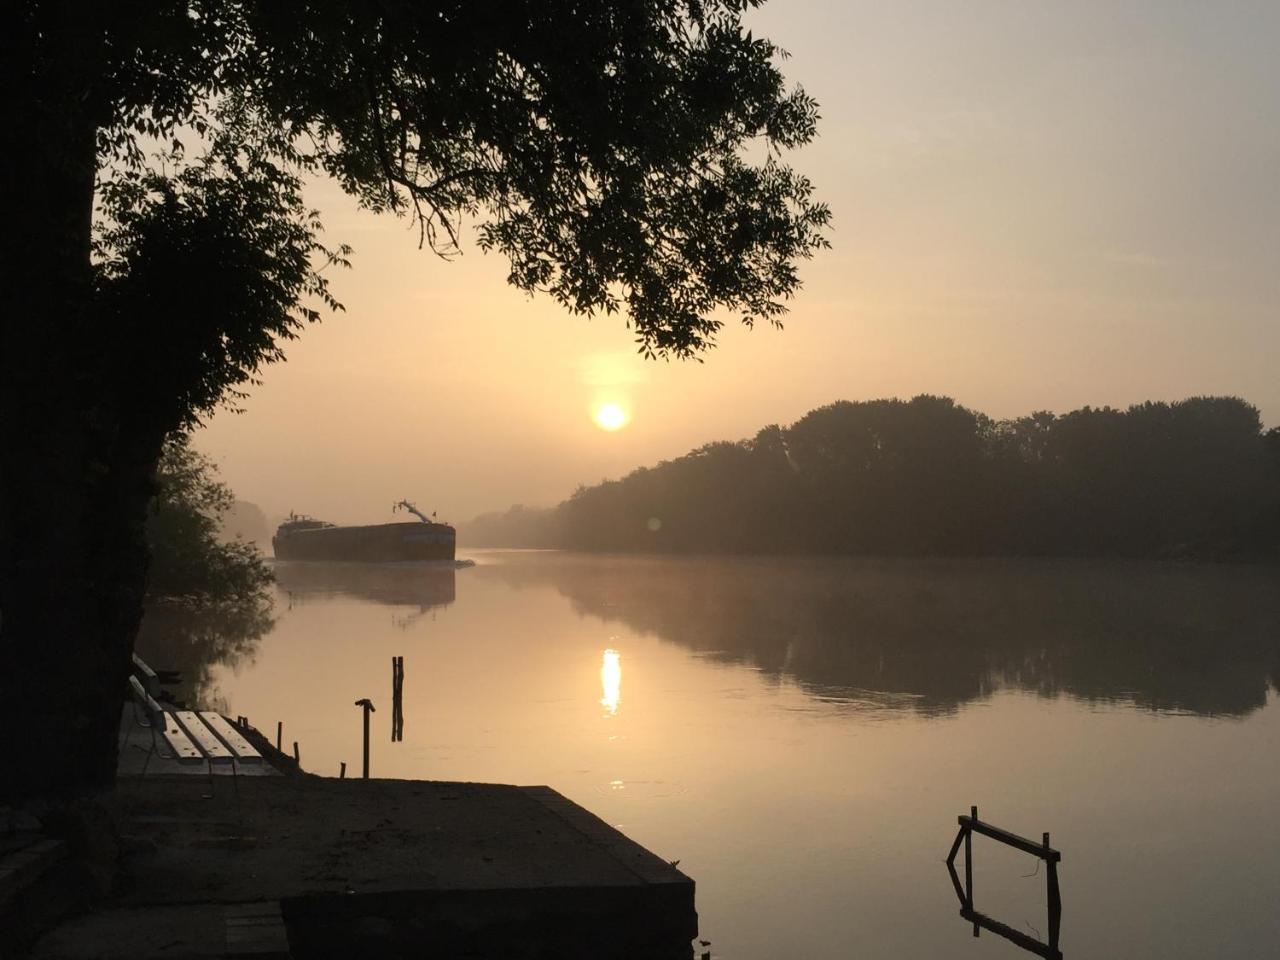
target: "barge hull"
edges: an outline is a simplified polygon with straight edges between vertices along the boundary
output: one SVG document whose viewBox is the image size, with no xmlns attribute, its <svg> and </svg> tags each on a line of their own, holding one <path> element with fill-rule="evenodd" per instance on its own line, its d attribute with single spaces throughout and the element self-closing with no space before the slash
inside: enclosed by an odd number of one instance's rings
<svg viewBox="0 0 1280 960">
<path fill-rule="evenodd" d="M 453 527 L 443 524 L 407 522 L 367 526 L 335 527 L 296 530 L 275 536 L 272 541 L 275 558 L 282 560 L 369 562 L 451 561 L 455 558 L 456 533 Z"/>
</svg>

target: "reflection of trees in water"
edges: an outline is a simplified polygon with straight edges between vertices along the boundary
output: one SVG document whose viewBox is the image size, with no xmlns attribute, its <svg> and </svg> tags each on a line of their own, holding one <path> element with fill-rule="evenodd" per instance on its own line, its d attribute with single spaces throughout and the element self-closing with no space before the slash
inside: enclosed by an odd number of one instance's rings
<svg viewBox="0 0 1280 960">
<path fill-rule="evenodd" d="M 245 661 L 252 662 L 259 642 L 274 626 L 273 596 L 267 593 L 242 602 L 191 604 L 179 602 L 150 602 L 135 645 L 138 654 L 156 669 L 179 671 L 180 683 L 165 685 L 175 696 L 192 704 L 225 711 L 226 706 L 211 682 L 214 666 L 236 666 Z M 427 612 L 452 603 L 455 598 L 455 570 L 438 567 L 358 564 L 276 563 L 273 570 L 279 587 L 285 592 L 290 605 L 321 596 L 348 595 L 389 605 L 417 607 L 416 611 L 397 618 L 397 625 L 407 629 Z"/>
<path fill-rule="evenodd" d="M 390 605 L 417 606 L 419 615 L 432 609 L 452 604 L 455 599 L 455 569 L 451 566 L 419 564 L 378 564 L 276 561 L 273 569 L 278 585 L 288 595 L 290 603 L 305 603 L 308 597 L 346 595 Z"/>
<path fill-rule="evenodd" d="M 547 555 L 477 569 L 517 585 L 553 585 L 581 612 L 612 619 L 714 658 L 754 664 L 770 675 L 793 677 L 813 694 L 881 708 L 910 707 L 925 713 L 943 713 L 1006 686 L 1051 696 L 1063 693 L 1090 700 L 1127 700 L 1152 709 L 1241 716 L 1265 703 L 1268 686 L 1280 687 L 1280 576 L 1274 568 L 1046 561 L 940 561 L 617 558 Z"/>
<path fill-rule="evenodd" d="M 226 712 L 226 706 L 212 686 L 212 670 L 215 665 L 236 666 L 246 660 L 252 661 L 259 641 L 274 625 L 272 599 L 268 596 L 258 596 L 249 601 L 192 606 L 177 602 L 155 602 L 148 605 L 135 645 L 138 654 L 157 670 L 174 670 L 180 672 L 180 683 L 165 685 L 174 695 L 190 704 Z"/>
</svg>

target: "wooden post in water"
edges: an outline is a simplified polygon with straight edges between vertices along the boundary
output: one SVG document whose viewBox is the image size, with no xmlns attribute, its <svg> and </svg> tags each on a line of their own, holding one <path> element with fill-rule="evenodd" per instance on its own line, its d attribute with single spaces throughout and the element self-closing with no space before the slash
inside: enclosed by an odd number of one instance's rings
<svg viewBox="0 0 1280 960">
<path fill-rule="evenodd" d="M 300 755 L 298 742 L 294 740 L 293 745 L 293 753 L 296 765 L 297 763 L 300 767 Z"/>
<path fill-rule="evenodd" d="M 965 886 L 967 906 L 968 910 L 972 912 L 974 908 L 972 869 L 972 827 L 965 831 Z M 977 806 L 971 806 L 971 822 L 975 824 L 978 820 Z M 975 922 L 973 926 L 973 935 L 976 939 L 979 935 L 979 925 Z"/>
<path fill-rule="evenodd" d="M 1055 952 L 1058 948 L 1061 920 L 1061 902 L 1057 871 L 1057 859 L 1046 856 L 1048 912 L 1048 945 Z M 1047 854 L 1050 849 L 1050 834 L 1046 831 L 1043 835 L 1043 844 Z"/>
<path fill-rule="evenodd" d="M 375 711 L 373 704 L 367 697 L 354 703 L 363 708 L 363 778 L 368 780 L 369 776 L 370 746 L 370 713 Z"/>
<path fill-rule="evenodd" d="M 404 721 L 403 706 L 404 660 L 403 656 L 393 657 L 393 682 L 394 706 L 392 740 L 396 742 L 402 742 Z"/>
<path fill-rule="evenodd" d="M 391 690 L 392 700 L 391 741 L 396 743 L 398 739 L 398 726 L 400 710 L 400 660 L 399 656 L 393 656 L 391 664 L 392 672 L 392 686 Z"/>
<path fill-rule="evenodd" d="M 283 725 L 282 721 L 278 721 L 277 725 L 276 748 L 278 752 L 282 752 L 282 731 Z"/>
<path fill-rule="evenodd" d="M 345 779 L 346 769 L 346 762 L 340 762 L 340 779 Z"/>
</svg>

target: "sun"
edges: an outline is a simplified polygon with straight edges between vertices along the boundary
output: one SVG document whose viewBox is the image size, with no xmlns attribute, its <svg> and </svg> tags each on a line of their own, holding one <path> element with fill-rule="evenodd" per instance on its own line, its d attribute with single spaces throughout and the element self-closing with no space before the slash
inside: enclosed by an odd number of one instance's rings
<svg viewBox="0 0 1280 960">
<path fill-rule="evenodd" d="M 601 429 L 611 432 L 619 430 L 626 425 L 629 419 L 627 412 L 619 405 L 615 403 L 606 403 L 597 407 L 593 414 L 593 420 Z"/>
</svg>

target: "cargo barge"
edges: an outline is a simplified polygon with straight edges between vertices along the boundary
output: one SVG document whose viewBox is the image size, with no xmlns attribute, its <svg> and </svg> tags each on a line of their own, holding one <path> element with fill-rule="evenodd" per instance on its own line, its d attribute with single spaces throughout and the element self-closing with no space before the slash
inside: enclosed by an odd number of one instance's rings
<svg viewBox="0 0 1280 960">
<path fill-rule="evenodd" d="M 456 529 L 450 525 L 429 519 L 407 500 L 394 505 L 393 510 L 404 509 L 418 517 L 418 521 L 359 526 L 340 526 L 310 517 L 291 514 L 278 528 L 272 542 L 274 556 L 280 560 L 296 560 L 382 563 L 386 562 L 455 561 Z"/>
</svg>

